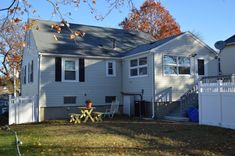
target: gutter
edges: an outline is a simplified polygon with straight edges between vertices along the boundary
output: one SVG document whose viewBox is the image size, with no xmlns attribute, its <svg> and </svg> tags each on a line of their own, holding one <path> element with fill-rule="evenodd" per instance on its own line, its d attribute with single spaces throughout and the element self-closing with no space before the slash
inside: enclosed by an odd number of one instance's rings
<svg viewBox="0 0 235 156">
<path fill-rule="evenodd" d="M 53 56 L 68 57 L 74 57 L 78 58 L 76 57 L 83 58 L 91 58 L 95 59 L 93 58 L 100 59 L 109 59 L 120 60 L 123 58 L 119 57 L 112 57 L 98 56 L 85 56 L 79 55 L 65 54 L 60 54 L 46 53 L 40 53 L 39 51 L 39 55 L 44 56 Z"/>
<path fill-rule="evenodd" d="M 230 42 L 232 43 L 227 43 L 226 46 L 228 46 L 235 45 L 235 42 Z"/>
<path fill-rule="evenodd" d="M 40 105 L 39 100 L 40 102 L 39 98 L 40 100 L 40 77 L 41 77 L 40 73 L 41 75 L 40 70 L 40 65 L 41 55 L 39 52 L 38 59 L 38 94 L 37 98 L 38 106 L 38 120 L 37 118 L 38 122 L 41 122 L 40 117 Z"/>
<path fill-rule="evenodd" d="M 155 117 L 155 54 L 152 52 L 151 51 L 152 55 L 152 119 L 156 118 Z"/>
</svg>

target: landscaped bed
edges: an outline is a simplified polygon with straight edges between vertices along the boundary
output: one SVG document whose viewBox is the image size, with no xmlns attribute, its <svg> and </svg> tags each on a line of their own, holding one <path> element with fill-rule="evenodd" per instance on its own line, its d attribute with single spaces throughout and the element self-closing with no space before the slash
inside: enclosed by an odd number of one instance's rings
<svg viewBox="0 0 235 156">
<path fill-rule="evenodd" d="M 18 125 L 11 126 L 11 129 L 17 131 L 19 139 L 24 143 L 20 147 L 21 154 L 26 156 L 31 155 L 147 155 L 226 155 L 235 155 L 235 131 L 233 130 L 205 126 L 201 126 L 194 124 L 184 124 L 164 122 L 142 121 L 117 120 L 113 121 L 105 121 L 107 122 L 92 124 L 94 123 L 78 124 L 74 125 L 69 123 L 66 121 L 56 121 L 38 124 Z M 14 136 L 7 132 L 0 130 L 0 155 L 14 155 L 15 153 Z"/>
</svg>

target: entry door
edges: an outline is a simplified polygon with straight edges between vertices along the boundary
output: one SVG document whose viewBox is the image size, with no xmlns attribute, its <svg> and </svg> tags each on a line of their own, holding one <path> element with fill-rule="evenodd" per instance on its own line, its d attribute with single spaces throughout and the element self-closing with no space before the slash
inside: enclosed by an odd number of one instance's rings
<svg viewBox="0 0 235 156">
<path fill-rule="evenodd" d="M 130 108 L 131 104 L 131 96 L 124 96 L 123 101 L 124 99 L 123 105 L 124 103 L 123 108 L 123 113 L 129 116 L 131 116 L 131 106 Z"/>
<path fill-rule="evenodd" d="M 206 75 L 205 72 L 205 63 L 204 59 L 197 59 L 197 79 L 201 79 L 202 77 Z"/>
</svg>

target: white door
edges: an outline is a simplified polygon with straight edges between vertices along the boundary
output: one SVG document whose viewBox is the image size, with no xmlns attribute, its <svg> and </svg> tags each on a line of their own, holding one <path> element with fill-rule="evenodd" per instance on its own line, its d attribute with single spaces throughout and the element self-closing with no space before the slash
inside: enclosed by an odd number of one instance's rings
<svg viewBox="0 0 235 156">
<path fill-rule="evenodd" d="M 123 101 L 123 105 L 124 103 L 123 108 L 123 113 L 129 116 L 131 115 L 131 107 L 130 109 L 131 103 L 131 96 L 124 96 Z"/>
</svg>

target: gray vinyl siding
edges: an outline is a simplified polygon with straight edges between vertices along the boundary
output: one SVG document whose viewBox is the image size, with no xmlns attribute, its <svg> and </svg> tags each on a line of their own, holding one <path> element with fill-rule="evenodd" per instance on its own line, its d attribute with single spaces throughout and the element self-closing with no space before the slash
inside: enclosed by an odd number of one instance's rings
<svg viewBox="0 0 235 156">
<path fill-rule="evenodd" d="M 235 74 L 235 45 L 229 45 L 231 46 L 226 46 L 222 51 L 220 55 L 221 61 L 221 67 L 222 75 L 226 75 Z"/>
<path fill-rule="evenodd" d="M 195 71 L 195 64 L 197 68 L 197 59 L 204 59 L 205 63 L 205 76 L 210 75 L 217 75 L 217 69 L 216 62 L 214 59 L 215 56 L 209 49 L 202 45 L 188 34 L 186 34 L 177 38 L 168 44 L 157 49 L 152 49 L 151 51 L 155 52 L 155 58 L 154 56 L 155 64 L 155 92 L 156 94 L 170 87 L 172 87 L 173 91 L 173 100 L 178 100 L 187 90 L 191 88 L 194 83 L 195 77 L 194 79 Z M 163 57 L 164 55 L 185 56 L 187 57 L 197 52 L 197 56 L 195 58 L 191 58 L 191 75 L 184 75 L 186 76 L 181 75 L 177 76 L 178 75 L 164 75 L 163 70 Z"/>
<path fill-rule="evenodd" d="M 55 57 L 49 56 L 41 56 L 41 71 L 40 94 L 40 103 L 41 107 L 52 107 L 69 106 L 73 106 L 73 104 L 70 105 L 64 104 L 63 99 L 64 96 L 77 96 L 77 102 L 78 103 L 74 104 L 79 106 L 84 105 L 86 99 L 90 99 L 93 101 L 93 105 L 105 105 L 105 96 L 116 96 L 121 103 L 121 93 L 120 95 L 121 87 L 121 62 L 116 59 L 116 77 L 106 77 L 106 60 L 102 59 L 85 59 L 85 82 L 55 82 Z"/>
<path fill-rule="evenodd" d="M 147 101 L 152 101 L 152 90 L 153 78 L 152 73 L 153 75 L 152 68 L 152 60 L 153 55 L 149 53 L 145 55 L 140 55 L 131 57 L 124 59 L 123 60 L 123 65 L 122 70 L 123 78 L 122 88 L 123 92 L 128 93 L 141 93 L 141 92 L 143 88 L 144 93 L 143 95 L 143 99 Z M 143 57 L 147 56 L 147 62 L 148 66 L 147 71 L 148 69 L 148 75 L 143 77 L 131 77 L 129 76 L 130 68 L 129 70 L 130 60 L 142 57 Z M 136 100 L 139 100 L 137 95 Z"/>
<path fill-rule="evenodd" d="M 26 65 L 27 70 L 26 79 L 26 84 L 21 83 L 21 95 L 24 96 L 37 96 L 38 94 L 38 66 L 39 68 L 38 59 L 38 53 L 33 36 L 32 35 L 31 31 L 27 33 L 26 34 L 26 46 L 24 49 L 22 63 L 21 68 L 21 72 L 25 65 Z M 33 59 L 33 82 L 28 82 L 28 64 L 32 62 Z M 22 79 L 21 82 L 23 81 Z"/>
</svg>

